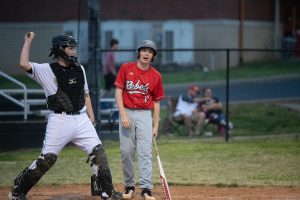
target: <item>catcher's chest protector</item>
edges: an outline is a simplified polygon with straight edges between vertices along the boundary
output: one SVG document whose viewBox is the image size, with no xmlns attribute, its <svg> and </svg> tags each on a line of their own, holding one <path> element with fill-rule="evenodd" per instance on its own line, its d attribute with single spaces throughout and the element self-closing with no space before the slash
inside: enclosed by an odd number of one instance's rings
<svg viewBox="0 0 300 200">
<path fill-rule="evenodd" d="M 57 93 L 53 96 L 48 96 L 48 108 L 51 110 L 60 111 L 75 112 L 80 110 L 84 105 L 84 75 L 82 70 L 80 66 L 72 66 L 67 68 L 59 65 L 58 63 L 52 63 L 50 65 L 53 72 L 55 74 L 58 87 Z"/>
</svg>

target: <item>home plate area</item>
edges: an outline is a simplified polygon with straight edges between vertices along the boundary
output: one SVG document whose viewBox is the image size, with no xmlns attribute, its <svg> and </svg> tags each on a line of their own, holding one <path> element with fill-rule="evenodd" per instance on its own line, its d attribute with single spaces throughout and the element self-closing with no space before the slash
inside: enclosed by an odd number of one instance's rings
<svg viewBox="0 0 300 200">
<path fill-rule="evenodd" d="M 179 186 L 169 186 L 171 194 L 172 200 L 300 200 L 300 187 L 276 186 L 267 186 L 245 187 L 225 187 L 203 186 Z M 90 193 L 90 185 L 87 184 L 83 185 L 72 185 L 50 186 L 36 186 L 28 193 L 29 200 L 95 200 L 99 200 L 99 197 L 92 197 Z M 158 200 L 165 200 L 162 189 L 159 185 L 156 185 L 153 190 L 153 196 Z M 7 199 L 7 195 L 11 189 L 7 187 L 0 187 L 0 199 Z M 140 191 L 138 187 L 136 187 L 135 200 L 142 199 L 140 196 Z M 123 186 L 120 184 L 114 186 L 117 191 L 123 191 Z"/>
</svg>

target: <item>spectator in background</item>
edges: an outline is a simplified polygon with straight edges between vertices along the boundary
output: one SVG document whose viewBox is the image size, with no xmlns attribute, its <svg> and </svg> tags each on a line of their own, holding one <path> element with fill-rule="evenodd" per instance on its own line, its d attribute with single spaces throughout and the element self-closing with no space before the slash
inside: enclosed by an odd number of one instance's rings
<svg viewBox="0 0 300 200">
<path fill-rule="evenodd" d="M 206 116 L 206 122 L 209 122 L 216 123 L 218 126 L 219 133 L 223 135 L 226 129 L 226 123 L 225 116 L 222 110 L 223 109 L 223 105 L 222 104 L 218 98 L 213 96 L 213 93 L 211 88 L 207 87 L 206 89 L 205 87 L 203 91 L 204 95 L 204 100 L 200 102 L 198 108 L 199 112 L 204 112 Z M 230 121 L 229 123 L 229 129 L 232 129 L 233 127 L 232 123 Z"/>
<path fill-rule="evenodd" d="M 111 39 L 110 44 L 110 51 L 108 51 L 105 55 L 104 59 L 103 72 L 105 88 L 103 94 L 100 96 L 104 98 L 109 96 L 111 91 L 114 86 L 114 84 L 116 76 L 116 66 L 115 51 L 118 47 L 119 42 L 118 41 L 117 39 Z"/>
<path fill-rule="evenodd" d="M 294 52 L 297 40 L 293 31 L 289 31 L 285 33 L 284 32 L 283 43 L 283 49 L 288 50 L 283 52 L 282 53 L 283 58 L 287 59 L 292 58 L 293 58 Z"/>
<path fill-rule="evenodd" d="M 201 130 L 204 124 L 205 117 L 205 113 L 201 111 L 199 112 L 197 111 L 197 107 L 198 103 L 202 102 L 205 98 L 196 97 L 200 94 L 200 90 L 197 85 L 193 85 L 191 86 L 190 86 L 186 94 L 180 95 L 178 101 L 173 117 L 174 121 L 179 122 L 184 122 L 185 125 L 187 129 L 188 133 L 189 136 L 200 135 Z"/>
<path fill-rule="evenodd" d="M 295 48 L 296 50 L 300 50 L 300 29 L 299 27 L 296 31 L 296 41 Z M 300 58 L 300 51 L 296 51 L 295 53 L 295 57 L 298 58 Z"/>
</svg>

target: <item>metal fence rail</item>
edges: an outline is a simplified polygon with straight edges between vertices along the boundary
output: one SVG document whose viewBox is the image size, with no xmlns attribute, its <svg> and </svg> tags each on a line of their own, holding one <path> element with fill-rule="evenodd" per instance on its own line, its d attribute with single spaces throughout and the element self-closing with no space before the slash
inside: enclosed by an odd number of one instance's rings
<svg viewBox="0 0 300 200">
<path fill-rule="evenodd" d="M 13 89 L 9 91 L 10 90 L 0 90 L 0 95 L 16 104 L 17 105 L 22 107 L 23 108 L 23 112 L 21 112 L 23 115 L 25 121 L 26 119 L 27 121 L 29 108 L 27 102 L 28 98 L 28 90 L 25 84 L 24 84 L 12 77 L 8 75 L 1 71 L 0 70 L 0 75 L 10 81 L 14 83 L 22 88 L 21 90 L 18 90 L 18 92 L 23 94 L 23 101 L 21 101 L 11 96 L 9 92 L 11 91 L 14 92 Z M 10 113 L 3 111 L 5 112 L 0 112 L 0 116 L 1 114 L 6 115 Z"/>
</svg>

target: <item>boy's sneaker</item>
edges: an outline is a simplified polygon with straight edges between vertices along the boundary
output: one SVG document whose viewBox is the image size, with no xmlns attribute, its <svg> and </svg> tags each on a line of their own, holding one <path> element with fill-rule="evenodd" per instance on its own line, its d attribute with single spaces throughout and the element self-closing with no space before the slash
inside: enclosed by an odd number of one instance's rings
<svg viewBox="0 0 300 200">
<path fill-rule="evenodd" d="M 132 199 L 135 191 L 135 187 L 133 186 L 127 186 L 126 185 L 125 190 L 123 194 L 123 199 L 127 200 Z"/>
<path fill-rule="evenodd" d="M 156 200 L 152 195 L 151 190 L 147 188 L 143 188 L 145 189 L 142 189 L 141 196 L 142 196 L 144 200 Z"/>
<path fill-rule="evenodd" d="M 28 200 L 28 197 L 24 194 L 22 194 L 18 196 L 12 194 L 12 192 L 10 192 L 8 196 L 8 200 Z"/>
</svg>

